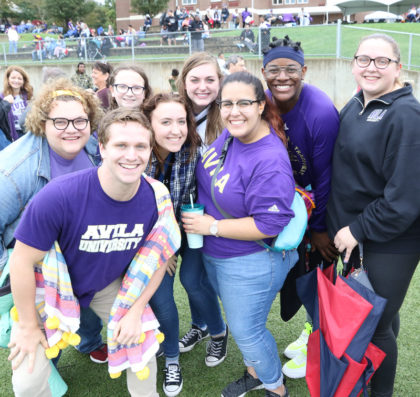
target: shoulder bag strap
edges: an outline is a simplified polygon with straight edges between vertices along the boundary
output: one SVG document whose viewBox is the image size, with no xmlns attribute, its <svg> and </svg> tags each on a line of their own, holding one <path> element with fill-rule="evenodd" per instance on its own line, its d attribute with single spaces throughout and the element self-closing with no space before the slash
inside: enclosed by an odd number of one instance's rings
<svg viewBox="0 0 420 397">
<path fill-rule="evenodd" d="M 221 208 L 217 202 L 215 197 L 214 190 L 215 185 L 217 176 L 219 172 L 225 161 L 226 156 L 228 149 L 229 146 L 233 139 L 234 138 L 230 135 L 225 141 L 222 150 L 217 166 L 212 177 L 211 184 L 211 195 L 213 203 L 221 214 L 226 218 L 228 219 L 232 219 L 235 218 Z"/>
</svg>

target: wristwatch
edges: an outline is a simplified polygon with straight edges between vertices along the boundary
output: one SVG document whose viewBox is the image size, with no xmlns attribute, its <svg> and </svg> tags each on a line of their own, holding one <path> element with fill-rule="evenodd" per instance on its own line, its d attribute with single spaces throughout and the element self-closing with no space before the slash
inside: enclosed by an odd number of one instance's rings
<svg viewBox="0 0 420 397">
<path fill-rule="evenodd" d="M 218 237 L 219 237 L 218 232 L 218 222 L 220 221 L 216 220 L 211 224 L 210 228 L 210 232 L 213 236 Z"/>
</svg>

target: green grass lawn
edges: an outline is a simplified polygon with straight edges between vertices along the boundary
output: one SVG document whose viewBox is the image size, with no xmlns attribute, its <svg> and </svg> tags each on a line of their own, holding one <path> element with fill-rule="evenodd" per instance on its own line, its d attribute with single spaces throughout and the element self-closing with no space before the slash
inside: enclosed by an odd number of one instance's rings
<svg viewBox="0 0 420 397">
<path fill-rule="evenodd" d="M 407 66 L 409 51 L 409 37 L 408 33 L 418 34 L 419 36 L 412 35 L 412 45 L 411 64 L 413 69 L 420 69 L 420 24 L 412 23 L 376 23 L 370 24 L 342 25 L 341 32 L 341 56 L 348 58 L 352 57 L 359 41 L 361 37 L 374 33 L 377 30 L 393 31 L 387 33 L 396 39 L 400 46 L 401 50 L 403 64 Z M 314 25 L 306 27 L 273 27 L 271 30 L 271 37 L 282 37 L 287 34 L 295 41 L 300 41 L 305 52 L 305 57 L 327 57 L 334 58 L 336 54 L 336 45 L 337 25 Z M 168 57 L 165 53 L 165 47 L 162 47 L 162 53 L 158 55 L 151 55 L 143 54 L 140 47 L 135 47 L 135 60 L 148 61 Z M 231 37 L 234 42 L 239 35 L 241 30 L 221 31 L 212 30 L 211 37 Z M 19 43 L 19 47 L 25 46 L 32 50 L 33 34 L 22 34 Z M 131 55 L 125 56 L 113 56 L 108 58 L 109 61 L 113 61 L 132 60 Z M 184 59 L 189 55 L 180 53 L 179 54 L 170 54 L 169 59 Z M 149 40 L 156 40 L 159 36 L 151 35 L 139 41 L 146 42 Z M 32 63 L 32 59 L 18 60 L 16 63 Z M 7 36 L 3 40 L 7 57 Z M 74 58 L 69 58 L 62 61 L 74 63 Z M 250 55 L 248 57 L 255 58 L 259 55 Z M 257 38 L 258 33 L 258 29 L 254 29 Z M 47 61 L 47 63 L 51 63 L 56 61 Z"/>
<path fill-rule="evenodd" d="M 242 375 L 244 368 L 240 354 L 232 338 L 229 339 L 228 356 L 224 362 L 215 368 L 207 368 L 204 362 L 205 350 L 205 343 L 200 344 L 193 351 L 181 355 L 180 359 L 184 380 L 183 390 L 179 396 L 190 397 L 219 397 L 221 391 L 228 383 Z M 415 274 L 401 312 L 401 329 L 398 341 L 399 347 L 399 358 L 394 397 L 406 396 L 411 397 L 420 396 L 420 368 L 417 359 L 419 340 L 417 331 L 420 314 L 420 269 Z M 111 380 L 108 375 L 106 366 L 93 363 L 87 356 L 82 355 L 72 348 L 68 348 L 64 352 L 59 363 L 59 370 L 69 387 L 68 397 L 120 397 L 127 396 L 124 376 L 116 380 Z M 279 303 L 278 298 L 274 303 L 269 318 L 268 325 L 276 340 L 280 353 L 288 343 L 295 339 L 301 331 L 305 317 L 303 309 L 289 323 L 284 323 L 279 316 Z M 10 381 L 11 371 L 7 359 L 8 351 L 0 348 L 0 376 L 3 380 L 0 384 L 0 397 L 9 397 L 13 396 Z M 175 291 L 180 317 L 180 330 L 182 335 L 189 327 L 190 316 L 185 292 L 182 288 L 177 277 Z M 289 380 L 287 384 L 292 397 L 309 397 L 304 378 L 299 380 Z M 158 363 L 158 392 L 163 397 L 162 384 L 163 380 L 162 373 L 165 358 L 159 358 Z M 264 391 L 255 391 L 246 395 L 250 397 L 264 396 Z M 286 359 L 281 354 L 281 360 Z"/>
</svg>

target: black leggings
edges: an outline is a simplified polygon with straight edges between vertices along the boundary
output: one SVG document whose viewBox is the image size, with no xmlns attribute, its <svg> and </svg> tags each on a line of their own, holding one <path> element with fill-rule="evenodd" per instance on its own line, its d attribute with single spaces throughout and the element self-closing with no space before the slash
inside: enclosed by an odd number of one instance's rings
<svg viewBox="0 0 420 397">
<path fill-rule="evenodd" d="M 384 298 L 388 299 L 384 312 L 379 322 L 372 340 L 373 343 L 384 351 L 387 355 L 382 364 L 372 379 L 372 392 L 371 397 L 392 397 L 397 363 L 398 352 L 396 338 L 398 334 L 399 326 L 399 317 L 398 313 L 403 302 L 413 275 L 420 259 L 420 254 L 385 254 L 369 252 L 365 252 L 364 257 L 364 262 L 368 271 L 368 276 L 376 293 Z"/>
</svg>

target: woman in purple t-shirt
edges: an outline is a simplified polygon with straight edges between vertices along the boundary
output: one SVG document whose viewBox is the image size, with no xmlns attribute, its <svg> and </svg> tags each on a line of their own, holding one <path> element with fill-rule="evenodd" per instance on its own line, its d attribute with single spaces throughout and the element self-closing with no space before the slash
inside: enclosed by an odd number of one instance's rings
<svg viewBox="0 0 420 397">
<path fill-rule="evenodd" d="M 284 383 L 275 340 L 266 327 L 266 320 L 272 304 L 289 271 L 297 261 L 298 256 L 296 250 L 279 253 L 267 250 L 259 244 L 261 239 L 270 244 L 272 238 L 281 232 L 293 216 L 291 205 L 294 193 L 294 180 L 285 144 L 286 140 L 281 120 L 266 97 L 260 80 L 245 71 L 226 76 L 222 85 L 220 105 L 221 116 L 226 128 L 203 156 L 196 169 L 198 201 L 205 206 L 205 214 L 182 213 L 182 221 L 186 232 L 204 235 L 203 257 L 207 273 L 223 304 L 230 329 L 235 340 L 243 355 L 247 369 L 243 377 L 227 386 L 222 393 L 223 397 L 242 395 L 251 390 L 265 388 L 267 397 L 289 396 Z M 218 160 L 224 156 L 223 168 L 217 171 Z"/>
</svg>

